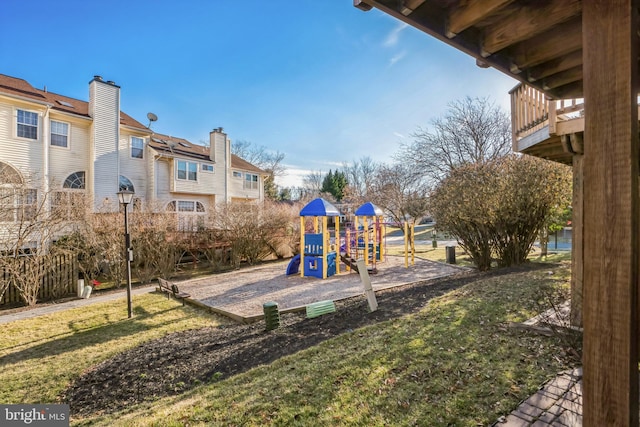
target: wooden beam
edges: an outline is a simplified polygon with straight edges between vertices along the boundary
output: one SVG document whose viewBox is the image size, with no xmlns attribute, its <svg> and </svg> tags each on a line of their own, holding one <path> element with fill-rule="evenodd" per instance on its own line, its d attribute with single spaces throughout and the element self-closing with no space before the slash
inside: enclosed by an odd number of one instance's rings
<svg viewBox="0 0 640 427">
<path fill-rule="evenodd" d="M 580 49 L 582 45 L 582 23 L 579 19 L 575 19 L 560 27 L 557 27 L 556 31 L 545 33 L 522 42 L 514 47 L 513 58 L 514 65 L 519 69 L 523 69 L 537 65 L 554 59 Z"/>
<path fill-rule="evenodd" d="M 561 86 L 550 91 L 555 99 L 568 99 L 579 98 L 583 97 L 583 84 L 582 80 L 577 82 L 571 83 Z"/>
<path fill-rule="evenodd" d="M 552 89 L 572 83 L 577 82 L 582 80 L 583 73 L 582 70 L 582 65 L 580 65 L 570 69 L 553 75 L 548 77 L 543 80 L 543 87 L 546 89 Z"/>
<path fill-rule="evenodd" d="M 479 22 L 488 16 L 511 4 L 515 0 L 469 0 L 464 6 L 460 5 L 452 10 L 448 18 L 447 31 L 447 35 L 450 39 L 463 31 Z"/>
<path fill-rule="evenodd" d="M 539 34 L 545 33 L 555 26 L 580 15 L 581 9 L 581 0 L 551 0 L 540 5 L 536 3 L 531 6 L 525 5 L 504 19 L 498 21 L 485 29 L 482 44 L 483 51 L 493 53 Z"/>
<path fill-rule="evenodd" d="M 533 82 L 571 68 L 582 65 L 582 50 L 581 49 L 571 53 L 541 64 L 535 67 L 531 67 L 528 71 L 528 81 Z"/>
<path fill-rule="evenodd" d="M 583 0 L 583 25 L 584 65 L 585 129 L 584 152 L 584 211 L 583 390 L 583 426 L 588 427 L 615 426 L 619 427 L 638 426 L 639 405 L 638 384 L 638 265 L 639 241 L 638 147 L 639 143 L 637 98 L 638 90 L 638 31 L 637 12 L 640 5 L 640 0 Z"/>
<path fill-rule="evenodd" d="M 573 155 L 574 154 L 584 154 L 584 134 L 581 132 L 577 133 L 574 133 L 570 135 L 570 141 Z"/>
<path fill-rule="evenodd" d="M 556 135 L 569 135 L 585 131 L 585 121 L 584 117 L 579 117 L 581 118 L 577 118 L 565 121 L 556 121 Z"/>
<path fill-rule="evenodd" d="M 426 0 L 403 0 L 400 6 L 400 12 L 405 16 L 407 16 L 414 12 L 419 6 L 423 4 Z"/>
<path fill-rule="evenodd" d="M 368 11 L 372 9 L 372 6 L 368 4 L 361 0 L 353 0 L 353 6 L 363 11 Z"/>
</svg>

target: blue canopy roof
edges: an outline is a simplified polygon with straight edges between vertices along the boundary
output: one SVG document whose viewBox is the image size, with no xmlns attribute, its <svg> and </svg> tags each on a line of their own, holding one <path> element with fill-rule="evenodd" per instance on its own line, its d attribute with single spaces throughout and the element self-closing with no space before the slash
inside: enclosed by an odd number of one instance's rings
<svg viewBox="0 0 640 427">
<path fill-rule="evenodd" d="M 369 202 L 362 205 L 355 211 L 355 215 L 358 216 L 383 216 L 384 214 L 382 210 L 374 205 L 373 203 Z"/>
<path fill-rule="evenodd" d="M 330 203 L 325 200 L 321 198 L 317 198 L 308 203 L 300 212 L 300 216 L 339 216 L 340 214 L 337 208 Z"/>
</svg>

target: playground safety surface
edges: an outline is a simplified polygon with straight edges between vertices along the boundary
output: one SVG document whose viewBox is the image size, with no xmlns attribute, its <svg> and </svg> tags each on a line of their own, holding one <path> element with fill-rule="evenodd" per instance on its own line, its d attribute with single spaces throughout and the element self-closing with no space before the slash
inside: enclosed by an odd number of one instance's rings
<svg viewBox="0 0 640 427">
<path fill-rule="evenodd" d="M 336 301 L 365 294 L 359 274 L 353 271 L 345 273 L 346 267 L 343 263 L 340 268 L 341 273 L 325 279 L 302 277 L 298 274 L 286 276 L 286 272 L 288 261 L 284 261 L 177 283 L 180 290 L 191 295 L 189 302 L 230 317 L 237 321 L 248 323 L 263 319 L 263 304 L 267 302 L 277 302 L 280 312 L 302 310 L 306 305 L 316 302 L 328 300 Z M 377 273 L 369 275 L 374 291 L 447 276 L 467 270 L 461 267 L 415 258 L 415 264 L 405 268 L 405 257 L 387 256 L 384 262 L 377 263 Z"/>
</svg>

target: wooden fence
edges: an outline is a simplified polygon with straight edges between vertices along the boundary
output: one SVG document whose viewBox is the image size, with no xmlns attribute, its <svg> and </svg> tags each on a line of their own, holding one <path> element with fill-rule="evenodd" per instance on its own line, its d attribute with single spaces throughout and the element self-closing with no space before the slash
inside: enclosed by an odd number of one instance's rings
<svg viewBox="0 0 640 427">
<path fill-rule="evenodd" d="M 38 301 L 43 301 L 52 300 L 67 296 L 76 295 L 77 291 L 78 267 L 77 258 L 75 254 L 62 254 L 57 256 L 52 260 L 51 273 L 42 278 L 38 294 Z M 24 304 L 19 292 L 11 283 L 0 300 L 0 307 L 10 306 Z M 10 273 L 6 271 L 0 271 L 0 281 L 11 281 Z"/>
</svg>

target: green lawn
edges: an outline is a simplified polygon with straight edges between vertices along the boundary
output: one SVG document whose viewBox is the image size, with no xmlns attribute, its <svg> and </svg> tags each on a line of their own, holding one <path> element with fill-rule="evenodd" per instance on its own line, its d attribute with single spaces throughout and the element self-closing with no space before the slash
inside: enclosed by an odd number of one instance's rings
<svg viewBox="0 0 640 427">
<path fill-rule="evenodd" d="M 480 280 L 433 301 L 420 313 L 351 332 L 315 347 L 220 382 L 204 385 L 185 394 L 133 407 L 122 413 L 73 422 L 80 425 L 335 425 L 448 425 L 465 426 L 486 425 L 513 408 L 547 379 L 572 362 L 564 359 L 566 344 L 556 337 L 549 338 L 510 330 L 504 326 L 509 322 L 525 320 L 541 311 L 549 296 L 567 290 L 569 270 L 567 262 L 539 269 Z M 6 324 L 0 342 L 0 403 L 54 403 L 67 385 L 86 370 L 117 353 L 171 332 L 214 325 L 226 321 L 159 295 L 150 294 L 134 298 L 134 319 L 126 319 L 126 303 L 124 299 Z"/>
<path fill-rule="evenodd" d="M 170 332 L 219 324 L 227 321 L 218 317 L 214 317 L 203 312 L 157 294 L 148 294 L 134 297 L 134 317 L 127 320 L 126 298 L 112 302 L 101 303 L 26 320 L 17 321 L 3 325 L 0 343 L 0 403 L 53 403 L 69 382 L 86 370 L 117 353 L 133 347 L 145 341 L 160 337 Z"/>
<path fill-rule="evenodd" d="M 381 425 L 468 426 L 487 425 L 511 410 L 545 381 L 577 361 L 567 360 L 566 344 L 559 337 L 546 337 L 507 328 L 509 322 L 522 321 L 540 312 L 550 296 L 568 290 L 568 264 L 550 264 L 544 268 L 491 277 L 477 281 L 432 301 L 419 313 L 350 332 L 317 346 L 219 382 L 203 385 L 182 395 L 143 404 L 112 415 L 73 421 L 80 425 L 165 426 L 260 426 L 265 425 L 298 426 L 372 426 Z M 81 356 L 80 351 L 88 351 L 104 342 L 94 344 L 85 338 L 77 341 L 77 349 L 66 356 L 70 362 Z M 13 389 L 27 390 L 36 379 L 25 381 L 12 376 L 0 378 L 4 384 L 11 383 Z M 42 389 L 30 393 L 30 400 L 35 401 L 55 394 Z M 35 369 L 43 361 L 31 359 L 20 362 Z M 51 382 L 50 386 L 60 390 L 66 381 Z M 160 334 L 164 332 L 158 324 L 149 328 Z"/>
</svg>

